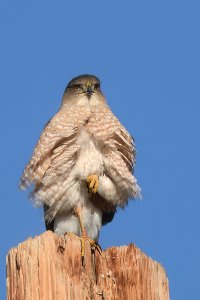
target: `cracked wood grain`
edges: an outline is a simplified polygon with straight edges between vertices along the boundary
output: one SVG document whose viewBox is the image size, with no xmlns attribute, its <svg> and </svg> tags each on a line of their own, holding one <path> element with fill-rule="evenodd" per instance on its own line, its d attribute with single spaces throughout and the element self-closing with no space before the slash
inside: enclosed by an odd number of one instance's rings
<svg viewBox="0 0 200 300">
<path fill-rule="evenodd" d="M 106 249 L 101 255 L 97 252 L 95 254 L 95 273 L 94 275 L 93 259 L 90 248 L 90 244 L 86 243 L 85 267 L 82 266 L 80 253 L 81 247 L 79 238 L 75 236 L 68 236 L 65 238 L 48 231 L 34 238 L 30 238 L 16 247 L 10 250 L 7 256 L 7 300 L 80 300 L 84 300 L 88 299 L 97 300 L 123 299 L 128 300 L 169 300 L 169 293 L 168 280 L 165 271 L 161 265 L 145 255 L 142 251 L 132 244 L 126 246 L 114 247 Z"/>
</svg>

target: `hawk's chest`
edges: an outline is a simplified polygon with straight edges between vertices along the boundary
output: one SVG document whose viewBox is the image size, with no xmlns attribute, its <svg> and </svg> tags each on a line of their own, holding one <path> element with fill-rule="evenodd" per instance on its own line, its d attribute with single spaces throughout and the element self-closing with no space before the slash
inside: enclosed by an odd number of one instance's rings
<svg viewBox="0 0 200 300">
<path fill-rule="evenodd" d="M 103 173 L 103 156 L 101 144 L 94 140 L 94 139 L 84 128 L 80 133 L 78 138 L 79 148 L 79 153 L 76 165 L 77 170 L 82 179 L 83 178 L 84 178 L 91 174 L 95 174 L 99 175 Z"/>
</svg>

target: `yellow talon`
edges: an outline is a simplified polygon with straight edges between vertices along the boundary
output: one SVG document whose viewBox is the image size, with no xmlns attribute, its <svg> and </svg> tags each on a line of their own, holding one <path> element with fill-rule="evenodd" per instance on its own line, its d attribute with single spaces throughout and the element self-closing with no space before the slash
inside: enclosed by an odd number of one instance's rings
<svg viewBox="0 0 200 300">
<path fill-rule="evenodd" d="M 97 175 L 93 174 L 94 175 L 90 175 L 86 178 L 88 179 L 86 180 L 88 184 L 88 188 L 90 193 L 96 193 L 98 189 L 99 182 L 98 177 Z"/>
<path fill-rule="evenodd" d="M 86 240 L 89 241 L 92 252 L 93 251 L 97 250 L 101 255 L 102 251 L 101 247 L 96 241 L 91 239 L 86 235 L 87 236 L 82 236 L 80 237 L 81 243 L 81 255 L 82 263 L 84 263 L 85 255 L 85 242 Z"/>
<path fill-rule="evenodd" d="M 92 252 L 94 253 L 95 250 L 99 250 L 98 251 L 101 255 L 102 250 L 100 246 L 96 241 L 92 239 L 87 236 L 87 233 L 84 227 L 82 217 L 82 207 L 80 206 L 78 206 L 74 208 L 74 212 L 77 217 L 79 221 L 81 232 L 80 240 L 81 242 L 81 256 L 82 264 L 84 267 L 85 251 L 85 242 L 86 240 L 89 241 Z M 87 177 L 92 177 L 95 176 L 97 177 L 97 188 L 98 186 L 98 178 L 96 175 L 92 175 Z M 91 183 L 91 178 L 87 178 L 87 182 Z M 96 181 L 95 182 L 96 184 Z M 93 187 L 94 189 L 94 186 Z"/>
<path fill-rule="evenodd" d="M 96 250 L 101 254 L 102 252 L 101 246 L 94 240 L 89 238 L 85 232 L 84 231 L 84 235 L 80 236 L 78 236 L 80 240 L 81 242 L 81 258 L 82 264 L 84 267 L 85 259 L 85 242 L 86 240 L 89 241 L 92 253 Z M 76 234 L 69 232 L 67 232 L 63 235 L 66 236 L 76 236 L 78 235 L 74 235 Z"/>
</svg>

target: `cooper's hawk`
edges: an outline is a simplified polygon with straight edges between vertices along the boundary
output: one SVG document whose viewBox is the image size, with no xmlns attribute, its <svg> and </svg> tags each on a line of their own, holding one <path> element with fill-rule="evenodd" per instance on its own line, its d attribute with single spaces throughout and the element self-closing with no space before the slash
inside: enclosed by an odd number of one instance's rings
<svg viewBox="0 0 200 300">
<path fill-rule="evenodd" d="M 44 129 L 35 148 L 33 155 L 26 167 L 20 182 L 21 189 L 33 184 L 34 188 L 32 195 L 37 205 L 45 205 L 45 219 L 48 228 L 61 235 L 70 232 L 80 236 L 87 236 L 91 239 L 97 241 L 101 226 L 111 221 L 114 216 L 117 207 L 124 207 L 127 203 L 129 198 L 134 198 L 139 195 L 140 189 L 135 178 L 132 173 L 135 162 L 135 145 L 131 136 L 114 115 L 108 106 L 105 98 L 100 88 L 100 82 L 97 77 L 90 75 L 81 75 L 71 80 L 65 89 L 60 110 L 48 123 Z"/>
</svg>

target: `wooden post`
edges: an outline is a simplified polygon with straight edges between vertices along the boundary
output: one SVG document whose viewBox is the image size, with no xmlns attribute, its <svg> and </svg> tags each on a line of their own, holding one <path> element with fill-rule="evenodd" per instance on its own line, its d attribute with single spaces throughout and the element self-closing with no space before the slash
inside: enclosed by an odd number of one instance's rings
<svg viewBox="0 0 200 300">
<path fill-rule="evenodd" d="M 169 295 L 168 280 L 162 266 L 148 257 L 132 244 L 126 246 L 114 247 L 107 249 L 100 255 L 96 250 L 95 257 L 95 270 L 94 272 L 93 256 L 91 252 L 89 243 L 86 241 L 85 266 L 82 266 L 80 252 L 81 248 L 80 239 L 75 236 L 70 236 L 62 237 L 48 231 L 43 234 L 34 238 L 30 238 L 9 251 L 7 258 L 7 300 L 80 300 L 84 299 L 105 300 L 112 300 L 116 299 L 123 300 L 169 300 Z"/>
</svg>

